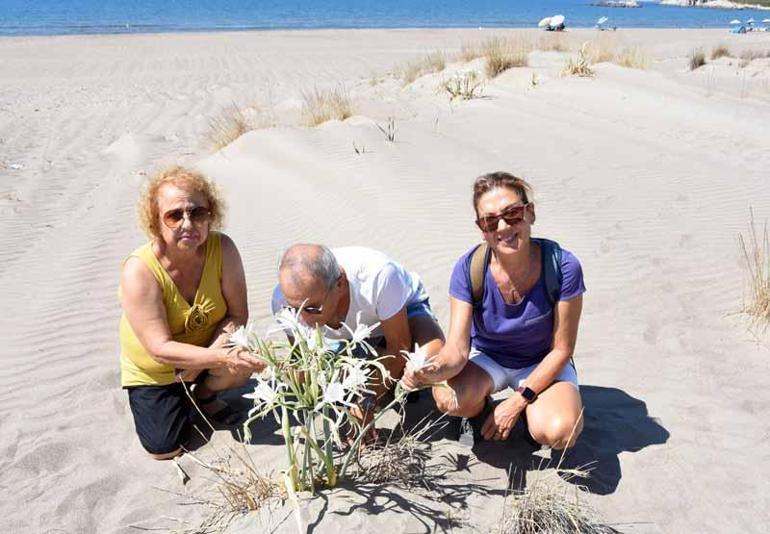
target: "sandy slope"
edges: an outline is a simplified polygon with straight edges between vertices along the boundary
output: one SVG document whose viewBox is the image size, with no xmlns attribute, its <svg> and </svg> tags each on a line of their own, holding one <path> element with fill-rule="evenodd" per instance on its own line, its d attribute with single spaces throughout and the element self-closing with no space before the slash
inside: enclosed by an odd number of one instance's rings
<svg viewBox="0 0 770 534">
<path fill-rule="evenodd" d="M 685 67 L 690 50 L 723 42 L 733 49 L 770 49 L 770 35 L 733 36 L 711 31 L 618 31 L 620 42 L 638 42 L 657 59 L 651 71 L 637 71 L 601 63 L 595 80 L 559 78 L 566 53 L 533 52 L 529 68 L 509 72 L 486 85 L 485 98 L 451 105 L 435 89 L 443 75 L 426 76 L 406 88 L 391 78 L 372 84 L 371 79 L 430 49 L 456 50 L 462 42 L 489 36 L 490 30 L 259 33 L 0 39 L 0 284 L 5 388 L 0 395 L 1 530 L 5 532 L 133 532 L 131 525 L 173 527 L 171 517 L 192 519 L 198 512 L 177 506 L 178 497 L 152 488 L 183 491 L 171 466 L 147 461 L 134 436 L 124 393 L 118 388 L 116 283 L 122 257 L 143 240 L 133 221 L 133 205 L 143 175 L 171 162 L 197 163 L 222 183 L 230 203 L 228 230 L 242 251 L 247 271 L 252 315 L 265 321 L 277 257 L 283 247 L 296 240 L 369 245 L 388 252 L 424 277 L 442 325 L 447 323 L 446 288 L 453 260 L 479 238 L 471 222 L 469 183 L 480 172 L 505 168 L 531 179 L 538 193 L 538 233 L 558 240 L 582 259 L 588 289 L 577 360 L 588 411 L 581 454 L 600 460 L 593 502 L 611 523 L 632 532 L 762 531 L 768 522 L 768 391 L 765 385 L 770 360 L 767 338 L 757 344 L 734 313 L 741 303 L 741 272 L 735 236 L 745 228 L 750 205 L 761 220 L 770 217 L 769 60 L 754 60 L 747 68 L 726 57 L 691 74 Z M 448 516 L 461 518 L 456 529 L 486 531 L 498 521 L 501 497 L 484 495 L 505 488 L 504 450 L 491 456 L 451 482 L 486 480 L 490 488 L 468 496 L 465 506 L 442 502 L 431 513 L 373 513 L 361 507 L 349 517 L 336 499 L 316 532 L 355 528 L 367 532 L 398 523 L 405 532 L 430 532 L 435 523 L 449 530 Z M 302 91 L 343 83 L 359 111 L 354 118 L 311 129 L 296 127 Z M 279 127 L 251 132 L 211 156 L 202 141 L 210 118 L 232 103 L 253 108 Z M 283 453 L 278 446 L 261 444 L 249 449 L 264 463 L 279 470 Z M 396 116 L 396 143 L 387 143 L 374 124 Z M 593 34 L 586 31 L 568 35 L 573 46 Z M 444 442 L 436 456 L 454 449 Z"/>
</svg>

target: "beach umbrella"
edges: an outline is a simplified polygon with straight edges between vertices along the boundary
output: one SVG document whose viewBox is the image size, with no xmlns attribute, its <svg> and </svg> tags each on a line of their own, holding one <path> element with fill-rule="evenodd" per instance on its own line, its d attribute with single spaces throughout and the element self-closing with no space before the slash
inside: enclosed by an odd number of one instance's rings
<svg viewBox="0 0 770 534">
<path fill-rule="evenodd" d="M 604 16 L 600 18 L 599 18 L 596 23 L 597 25 L 601 25 L 605 24 L 608 20 L 608 17 Z"/>
<path fill-rule="evenodd" d="M 551 17 L 545 17 L 538 23 L 538 27 L 542 28 L 550 25 Z"/>
<path fill-rule="evenodd" d="M 558 15 L 551 17 L 550 26 L 555 27 L 560 25 L 564 23 L 565 19 L 566 18 L 562 15 Z"/>
<path fill-rule="evenodd" d="M 751 18 L 746 21 L 747 24 L 752 24 L 756 21 L 752 18 Z"/>
<path fill-rule="evenodd" d="M 763 19 L 762 22 L 765 23 L 770 23 L 770 18 L 765 18 L 767 19 Z"/>
<path fill-rule="evenodd" d="M 737 19 L 732 19 L 734 20 L 731 20 L 729 24 L 741 24 L 741 21 Z"/>
</svg>

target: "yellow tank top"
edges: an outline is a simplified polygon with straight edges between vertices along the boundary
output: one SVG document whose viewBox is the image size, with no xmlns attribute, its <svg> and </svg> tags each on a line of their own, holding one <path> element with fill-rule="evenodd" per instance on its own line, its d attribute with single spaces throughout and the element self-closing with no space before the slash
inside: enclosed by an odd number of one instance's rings
<svg viewBox="0 0 770 534">
<path fill-rule="evenodd" d="M 222 263 L 221 241 L 219 232 L 210 232 L 207 241 L 203 272 L 192 306 L 185 299 L 180 293 L 171 277 L 153 253 L 152 244 L 148 243 L 137 249 L 129 256 L 138 257 L 145 263 L 161 287 L 166 314 L 173 340 L 179 342 L 202 346 L 208 345 L 219 322 L 225 317 L 227 310 L 226 303 L 221 291 Z M 133 331 L 124 313 L 120 319 L 121 373 L 121 386 L 152 385 L 166 385 L 175 382 L 174 368 L 158 362 L 151 357 Z"/>
</svg>

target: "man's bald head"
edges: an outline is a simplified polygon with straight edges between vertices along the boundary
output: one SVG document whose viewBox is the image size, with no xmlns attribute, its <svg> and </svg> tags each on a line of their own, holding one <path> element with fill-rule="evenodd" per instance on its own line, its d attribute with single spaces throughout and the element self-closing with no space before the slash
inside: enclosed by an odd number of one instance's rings
<svg viewBox="0 0 770 534">
<path fill-rule="evenodd" d="M 327 291 L 333 287 L 341 275 L 341 270 L 331 250 L 326 246 L 315 244 L 294 244 L 286 250 L 281 260 L 279 268 L 279 278 L 282 288 L 287 284 L 291 284 L 295 290 L 304 290 L 309 289 L 320 284 Z"/>
</svg>

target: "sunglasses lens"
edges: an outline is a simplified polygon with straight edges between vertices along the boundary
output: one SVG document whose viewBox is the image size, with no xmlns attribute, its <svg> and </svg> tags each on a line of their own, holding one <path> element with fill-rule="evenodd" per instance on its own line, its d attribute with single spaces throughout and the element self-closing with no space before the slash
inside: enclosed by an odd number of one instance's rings
<svg viewBox="0 0 770 534">
<path fill-rule="evenodd" d="M 305 306 L 302 310 L 306 313 L 312 315 L 320 315 L 322 312 L 322 308 L 317 306 Z"/>
<path fill-rule="evenodd" d="M 163 220 L 165 225 L 170 228 L 175 228 L 180 224 L 184 217 L 184 211 L 180 209 L 176 209 L 165 213 L 163 216 Z"/>
<path fill-rule="evenodd" d="M 210 213 L 209 209 L 203 206 L 198 206 L 191 210 L 189 217 L 193 223 L 200 223 L 209 219 Z"/>
<path fill-rule="evenodd" d="M 499 222 L 499 217 L 493 216 L 489 216 L 477 220 L 477 224 L 483 232 L 491 232 L 496 230 Z"/>
</svg>

